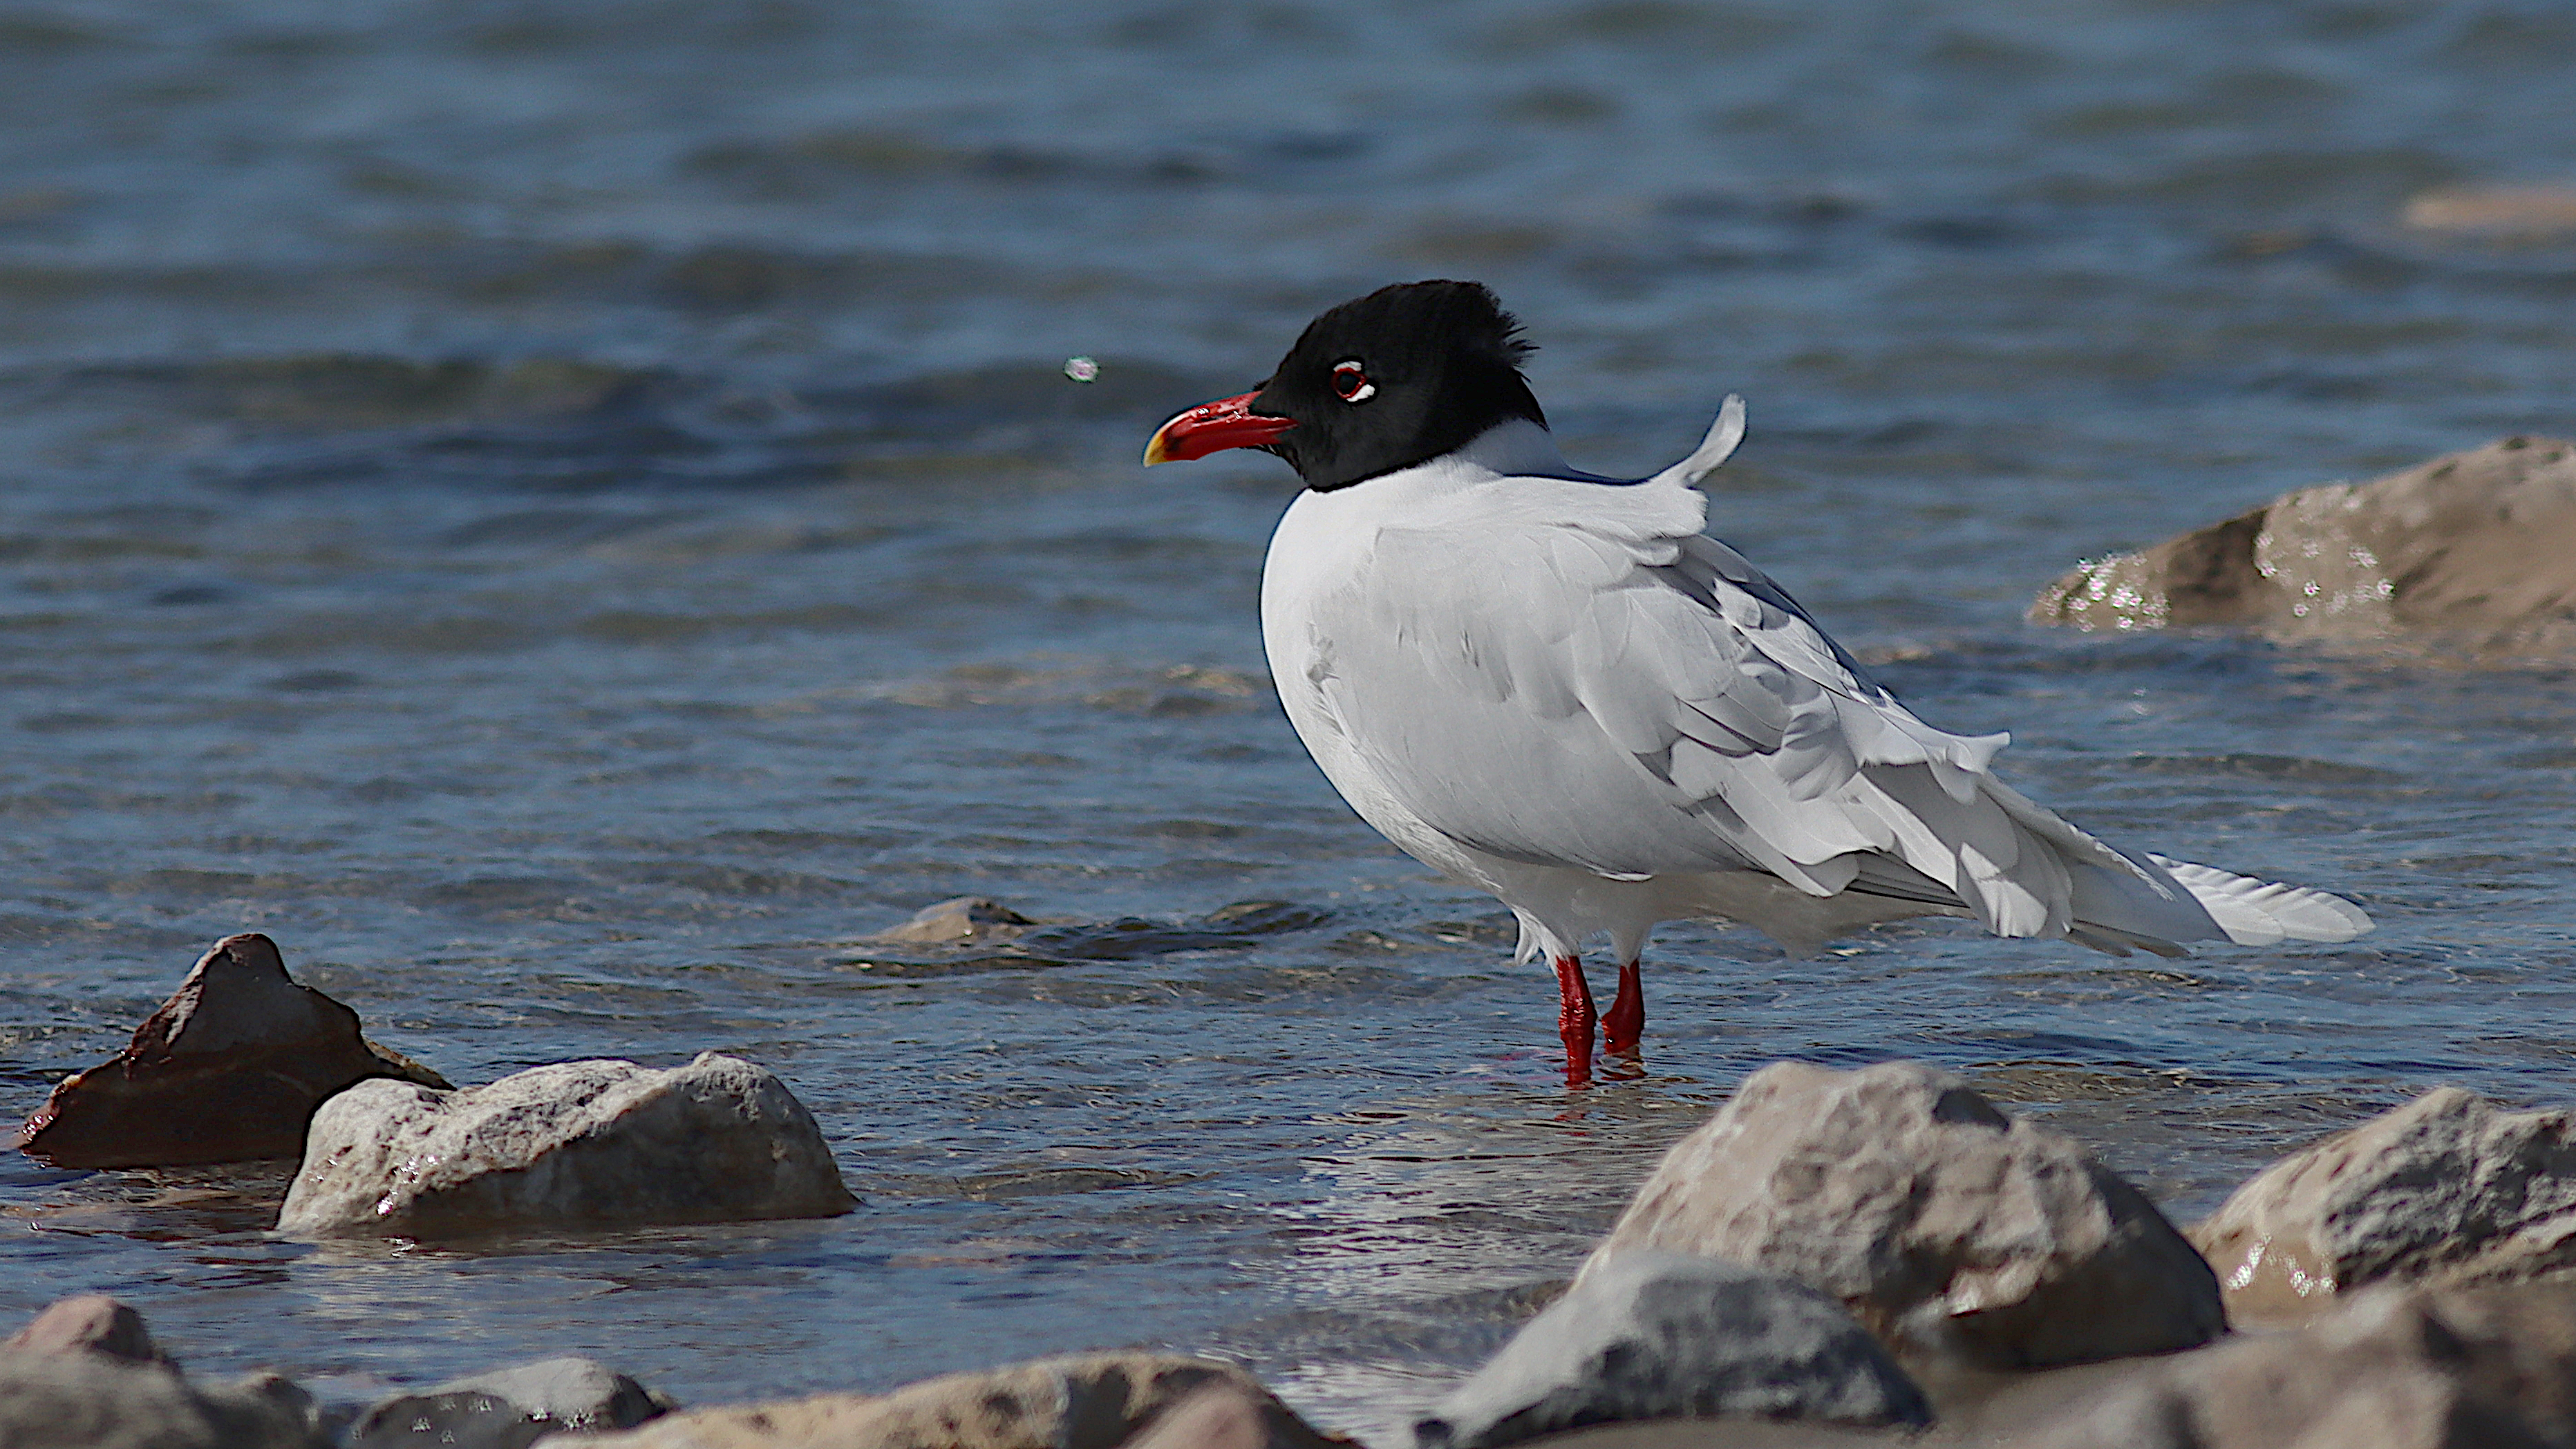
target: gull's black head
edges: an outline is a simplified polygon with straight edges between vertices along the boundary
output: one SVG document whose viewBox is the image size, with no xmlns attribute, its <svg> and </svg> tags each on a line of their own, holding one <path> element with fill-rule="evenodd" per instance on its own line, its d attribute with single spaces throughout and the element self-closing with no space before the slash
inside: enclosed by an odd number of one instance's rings
<svg viewBox="0 0 2576 1449">
<path fill-rule="evenodd" d="M 1331 309 L 1312 321 L 1270 377 L 1255 392 L 1192 408 L 1162 427 L 1148 446 L 1147 463 L 1200 456 L 1228 447 L 1256 447 L 1279 454 L 1318 492 L 1336 489 L 1441 457 L 1500 423 L 1522 418 L 1545 427 L 1544 415 L 1517 366 L 1532 349 L 1490 291 L 1479 283 L 1438 280 L 1390 286 Z"/>
</svg>

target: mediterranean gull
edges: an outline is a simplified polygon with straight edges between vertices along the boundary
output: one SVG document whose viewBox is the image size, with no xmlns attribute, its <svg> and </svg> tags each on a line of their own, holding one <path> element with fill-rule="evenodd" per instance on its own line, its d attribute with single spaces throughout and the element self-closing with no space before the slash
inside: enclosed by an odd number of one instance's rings
<svg viewBox="0 0 2576 1449">
<path fill-rule="evenodd" d="M 2341 898 L 2098 841 L 1999 781 L 1991 766 L 2009 735 L 1955 736 L 1920 722 L 1772 580 L 1704 529 L 1709 501 L 1693 486 L 1727 458 L 1743 434 L 1743 402 L 1732 395 L 1691 456 L 1641 481 L 1594 477 L 1565 463 L 1518 365 L 1530 346 L 1482 284 L 1428 281 L 1384 288 L 1319 315 L 1258 389 L 1181 412 L 1151 437 L 1147 465 L 1251 447 L 1285 458 L 1306 485 L 1277 525 L 1264 568 L 1261 609 L 1267 657 L 1287 715 L 1323 772 L 1365 821 L 1441 875 L 1493 893 L 1519 920 L 1519 960 L 1545 955 L 1557 971 L 1568 1084 L 1589 1083 L 1596 1019 L 1607 1051 L 1633 1059 L 1645 1019 L 1637 959 L 1653 925 L 1668 918 L 1721 918 L 1755 926 L 1794 952 L 1875 922 L 1922 915 L 1968 916 L 1999 937 L 2068 939 L 2108 953 L 2180 955 L 2183 940 L 2343 942 L 2372 928 L 2367 915 Z M 1617 997 L 1597 1019 L 1578 954 L 1605 932 L 1620 964 Z"/>
</svg>

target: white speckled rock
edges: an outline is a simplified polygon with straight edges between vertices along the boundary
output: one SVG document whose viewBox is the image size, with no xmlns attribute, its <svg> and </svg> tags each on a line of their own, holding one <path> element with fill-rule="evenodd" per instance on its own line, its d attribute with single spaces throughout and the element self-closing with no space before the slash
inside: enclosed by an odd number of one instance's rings
<svg viewBox="0 0 2576 1449">
<path fill-rule="evenodd" d="M 2190 1234 L 2218 1272 L 2231 1304 L 2260 1315 L 2293 1312 L 2305 1301 L 2382 1279 L 2458 1284 L 2515 1280 L 2576 1268 L 2576 1111 L 2506 1113 L 2467 1091 L 2442 1088 L 2280 1161 L 2244 1185 Z"/>
<path fill-rule="evenodd" d="M 1755 1418 L 1921 1426 L 1932 1416 L 1920 1390 L 1839 1304 L 1805 1285 L 1710 1258 L 1649 1250 L 1624 1253 L 1600 1265 L 1538 1316 L 1414 1427 L 1422 1449 L 1491 1449 L 1590 1425 L 1667 1419 Z"/>
<path fill-rule="evenodd" d="M 484 1086 L 445 1092 L 384 1080 L 364 1082 L 328 1101 L 314 1117 L 303 1162 L 282 1208 L 277 1231 L 304 1236 L 367 1234 L 437 1236 L 534 1227 L 570 1227 L 831 1216 L 855 1206 L 813 1118 L 773 1073 L 741 1059 L 706 1052 L 684 1067 L 660 1072 L 621 1060 L 578 1061 L 535 1068 Z"/>
<path fill-rule="evenodd" d="M 1724 1108 L 1669 1151 L 1584 1268 L 1587 1277 L 1620 1251 L 1655 1247 L 1731 1260 L 1800 1281 L 1837 1299 L 1889 1345 L 1940 1352 L 1996 1368 L 2036 1367 L 2192 1347 L 2225 1330 L 2220 1294 L 2209 1266 L 2145 1197 L 2059 1132 L 2006 1118 L 1956 1076 L 1917 1063 L 1890 1062 L 1847 1073 L 1803 1063 L 1776 1063 L 1749 1076 Z"/>
</svg>

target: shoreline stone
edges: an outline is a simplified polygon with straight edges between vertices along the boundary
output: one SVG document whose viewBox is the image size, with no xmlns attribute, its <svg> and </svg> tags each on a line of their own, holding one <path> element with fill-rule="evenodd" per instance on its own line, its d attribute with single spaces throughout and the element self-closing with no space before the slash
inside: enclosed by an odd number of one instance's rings
<svg viewBox="0 0 2576 1449">
<path fill-rule="evenodd" d="M 2360 484 L 2337 483 L 2293 491 L 2266 504 L 2139 551 L 2083 563 L 2043 588 L 2027 610 L 2033 623 L 2121 631 L 2231 624 L 2290 639 L 2424 640 L 2476 654 L 2576 654 L 2576 442 L 2517 437 L 2440 457 Z"/>
<path fill-rule="evenodd" d="M 307 1153 L 282 1205 L 276 1231 L 289 1236 L 380 1235 L 435 1237 L 546 1227 L 577 1228 L 838 1216 L 856 1207 L 813 1117 L 774 1074 L 747 1061 L 710 1052 L 679 1068 L 659 1072 L 622 1060 L 589 1060 L 538 1067 L 478 1088 L 441 1092 L 402 1082 L 365 1082 L 335 1097 L 314 1115 Z"/>
<path fill-rule="evenodd" d="M 340 1091 L 365 1079 L 395 1079 L 443 1089 L 449 1084 L 434 1071 L 365 1039 L 355 1010 L 287 976 L 278 946 L 265 934 L 245 933 L 218 940 L 115 1058 L 62 1080 L 19 1130 L 10 1144 L 51 1165 L 69 1168 L 171 1167 L 298 1156 L 316 1108 Z"/>
<path fill-rule="evenodd" d="M 2226 1330 L 2218 1284 L 2207 1263 L 2145 1196 L 2060 1132 L 2008 1119 L 1958 1077 L 1918 1063 L 1893 1061 L 1850 1072 L 1785 1061 L 1752 1073 L 1720 1110 L 1671 1149 L 1585 1264 L 1578 1286 L 1624 1250 L 1660 1248 L 1725 1259 L 1794 1279 L 1837 1299 L 1893 1350 L 1997 1368 L 2031 1368 L 2196 1347 Z"/>
<path fill-rule="evenodd" d="M 10 1449 L 329 1449 L 315 1400 L 299 1387 L 275 1373 L 253 1373 L 228 1383 L 196 1385 L 155 1344 L 141 1316 L 130 1307 L 100 1294 L 59 1299 L 0 1346 L 0 1444 Z"/>
<path fill-rule="evenodd" d="M 341 1449 L 395 1449 L 404 1445 L 437 1445 L 444 1449 L 523 1449 L 550 1433 L 593 1434 L 636 1427 L 671 1411 L 676 1404 L 630 1377 L 584 1357 L 561 1357 L 482 1372 L 382 1400 L 361 1414 L 345 1436 Z"/>
<path fill-rule="evenodd" d="M 1069 1355 L 919 1381 L 880 1395 L 822 1394 L 799 1399 L 682 1411 L 623 1434 L 541 1440 L 548 1449 L 1116 1449 L 1153 1430 L 1191 1400 L 1215 1423 L 1243 1424 L 1242 1414 L 1207 1408 L 1203 1396 L 1213 1389 L 1254 1407 L 1253 1419 L 1264 1434 L 1245 1449 L 1326 1449 L 1354 1442 L 1313 1430 L 1243 1370 L 1223 1360 L 1149 1353 Z"/>
<path fill-rule="evenodd" d="M 1810 1287 L 1716 1259 L 1640 1249 L 1606 1260 L 1539 1315 L 1413 1428 L 1419 1449 L 1492 1449 L 1590 1425 L 1665 1419 L 1770 1419 L 1921 1427 L 1932 1419 L 1923 1393 L 1841 1305 Z"/>
<path fill-rule="evenodd" d="M 2576 1268 L 2576 1110 L 2507 1113 L 2469 1092 L 2446 1086 L 2296 1153 L 2259 1173 L 2188 1234 L 2217 1271 L 2231 1308 L 2260 1318 L 2294 1315 L 2341 1291 L 2388 1280 L 2448 1286 L 2523 1280 Z"/>
</svg>

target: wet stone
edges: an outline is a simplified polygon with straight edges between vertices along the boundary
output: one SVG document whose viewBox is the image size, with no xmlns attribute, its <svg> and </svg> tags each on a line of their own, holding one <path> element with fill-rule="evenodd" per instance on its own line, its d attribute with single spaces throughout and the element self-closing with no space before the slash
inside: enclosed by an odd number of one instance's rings
<svg viewBox="0 0 2576 1449">
<path fill-rule="evenodd" d="M 1584 1267 L 1581 1284 L 1624 1252 L 1651 1247 L 1721 1258 L 1794 1279 L 1836 1298 L 1891 1349 L 1996 1369 L 2029 1368 L 2193 1347 L 2225 1331 L 2218 1286 L 2207 1263 L 2144 1196 L 2060 1132 L 2008 1119 L 1958 1077 L 1917 1063 L 1891 1062 L 1845 1073 L 1803 1063 L 1776 1063 L 1749 1076 L 1726 1105 L 1669 1151 Z"/>
<path fill-rule="evenodd" d="M 565 1357 L 474 1375 L 382 1401 L 359 1418 L 344 1441 L 344 1449 L 394 1449 L 398 1446 L 451 1446 L 455 1449 L 523 1449 L 549 1433 L 593 1433 L 630 1428 L 669 1412 L 673 1402 L 631 1378 L 586 1358 Z"/>
<path fill-rule="evenodd" d="M 1640 1249 L 1601 1261 L 1414 1428 L 1420 1449 L 1487 1449 L 1590 1425 L 1665 1419 L 1747 1418 L 1817 1420 L 1849 1424 L 1922 1426 L 1932 1417 L 1923 1395 L 1880 1345 L 1833 1300 L 1801 1284 L 1710 1258 Z"/>
<path fill-rule="evenodd" d="M 357 1081 L 382 1078 L 446 1088 L 439 1074 L 365 1039 L 353 1009 L 288 977 L 277 945 L 266 935 L 251 933 L 224 938 L 200 959 L 171 997 L 142 1024 L 119 1056 L 63 1080 L 23 1126 L 12 1144 L 53 1165 L 74 1168 L 178 1166 L 296 1156 L 302 1151 L 308 1124 L 319 1104 Z"/>
<path fill-rule="evenodd" d="M 2084 563 L 2044 588 L 2027 611 L 2033 622 L 2118 631 L 2226 623 L 2291 638 L 2424 639 L 2473 653 L 2562 657 L 2576 652 L 2576 443 L 2517 436 L 2438 458 L 2363 484 L 2336 483 L 2291 492 L 2259 508 L 2135 552 Z"/>
<path fill-rule="evenodd" d="M 481 1087 L 445 1092 L 397 1082 L 366 1082 L 331 1100 L 315 1116 L 306 1156 L 281 1209 L 278 1232 L 306 1236 L 366 1234 L 445 1236 L 530 1228 L 729 1221 L 834 1216 L 855 1207 L 815 1121 L 774 1073 L 738 1058 L 704 1052 L 686 1066 L 660 1072 L 621 1060 L 590 1060 L 535 1068 Z"/>
<path fill-rule="evenodd" d="M 2507 1113 L 2469 1092 L 2444 1087 L 2280 1161 L 2245 1184 L 2190 1234 L 2217 1271 L 2233 1312 L 2259 1317 L 2301 1313 L 2337 1291 L 2386 1280 L 2456 1285 L 2526 1279 L 2576 1268 L 2576 1110 Z"/>
<path fill-rule="evenodd" d="M 1015 940 L 1034 922 L 990 898 L 962 896 L 927 905 L 904 922 L 869 939 L 882 943 L 952 945 Z"/>
</svg>

